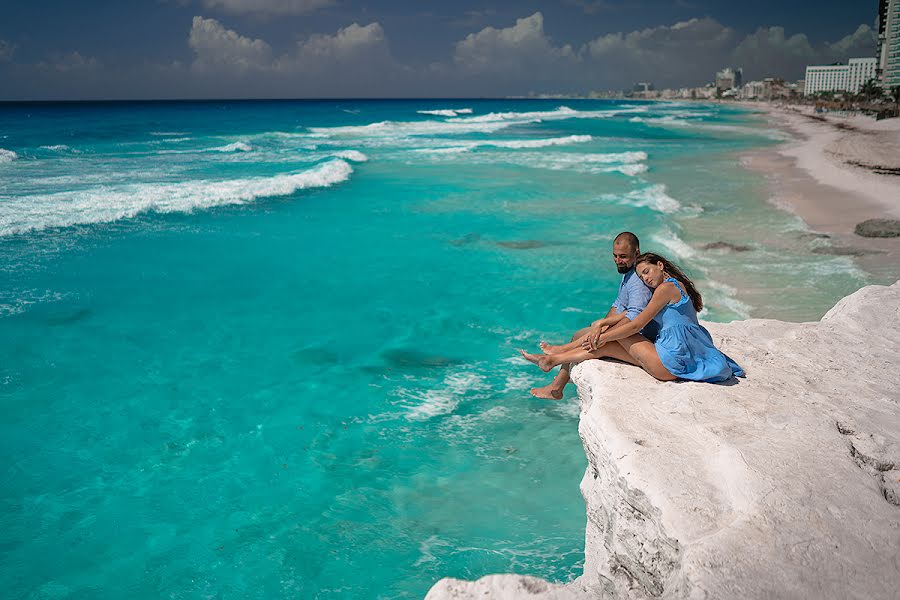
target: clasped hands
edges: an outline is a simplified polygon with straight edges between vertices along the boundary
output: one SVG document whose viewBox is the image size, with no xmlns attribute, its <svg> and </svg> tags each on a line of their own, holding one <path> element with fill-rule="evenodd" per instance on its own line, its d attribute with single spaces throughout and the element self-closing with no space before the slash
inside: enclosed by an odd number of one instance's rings
<svg viewBox="0 0 900 600">
<path fill-rule="evenodd" d="M 595 328 L 592 328 L 591 332 L 582 339 L 581 347 L 585 350 L 592 351 L 597 349 L 604 345 L 605 342 L 601 341 L 600 337 L 602 333 L 606 328 L 605 327 Z"/>
</svg>

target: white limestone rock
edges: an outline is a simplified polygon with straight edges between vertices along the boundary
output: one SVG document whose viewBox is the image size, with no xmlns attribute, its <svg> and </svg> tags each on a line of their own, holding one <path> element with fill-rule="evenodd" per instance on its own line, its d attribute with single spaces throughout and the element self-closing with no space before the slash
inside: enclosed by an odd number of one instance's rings
<svg viewBox="0 0 900 600">
<path fill-rule="evenodd" d="M 477 600 L 487 599 L 496 600 L 518 600 L 524 598 L 531 600 L 592 600 L 597 597 L 574 585 L 570 586 L 552 584 L 535 577 L 505 574 L 486 576 L 474 582 L 465 581 L 451 578 L 443 578 L 426 594 L 426 600 Z"/>
<path fill-rule="evenodd" d="M 581 402 L 580 432 L 589 462 L 581 487 L 587 511 L 584 575 L 567 589 L 577 597 L 589 590 L 594 598 L 860 598 L 897 598 L 900 586 L 900 282 L 889 287 L 869 286 L 840 301 L 820 322 L 799 324 L 762 320 L 706 325 L 719 346 L 746 369 L 749 376 L 734 384 L 660 383 L 633 366 L 590 360 L 572 370 Z M 427 598 L 521 598 L 525 577 L 506 576 L 505 586 L 443 580 L 432 589 Z"/>
</svg>

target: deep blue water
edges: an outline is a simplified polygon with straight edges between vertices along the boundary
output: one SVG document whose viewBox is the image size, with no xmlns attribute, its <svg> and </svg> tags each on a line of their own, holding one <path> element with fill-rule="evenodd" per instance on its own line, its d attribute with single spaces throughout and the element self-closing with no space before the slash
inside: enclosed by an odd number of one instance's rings
<svg viewBox="0 0 900 600">
<path fill-rule="evenodd" d="M 490 101 L 478 100 L 45 104 L 0 105 L 0 445 L 6 464 L 0 495 L 0 586 L 10 598 L 214 598 L 420 597 L 442 576 L 470 578 L 511 571 L 567 582 L 580 574 L 585 516 L 578 487 L 586 462 L 577 431 L 578 401 L 571 389 L 563 402 L 536 401 L 527 389 L 548 379 L 515 355 L 544 339 L 558 340 L 607 311 L 618 282 L 609 256 L 612 237 L 625 228 L 639 233 L 645 250 L 659 250 L 684 263 L 703 290 L 712 320 L 767 312 L 770 289 L 804 298 L 794 304 L 813 314 L 865 280 L 847 258 L 809 254 L 802 223 L 765 203 L 764 183 L 740 168 L 738 153 L 776 143 L 779 137 L 744 112 L 718 105 L 592 101 Z M 704 244 L 718 239 L 754 246 L 746 256 L 703 251 Z M 827 273 L 827 288 L 809 283 Z"/>
</svg>

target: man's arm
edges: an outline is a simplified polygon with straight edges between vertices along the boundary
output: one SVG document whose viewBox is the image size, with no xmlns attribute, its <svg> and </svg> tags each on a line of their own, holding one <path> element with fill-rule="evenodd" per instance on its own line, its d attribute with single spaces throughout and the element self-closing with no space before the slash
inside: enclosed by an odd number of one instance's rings
<svg viewBox="0 0 900 600">
<path fill-rule="evenodd" d="M 633 321 L 629 319 L 601 335 L 597 341 L 597 347 L 608 342 L 623 339 L 641 331 L 667 304 L 677 302 L 681 296 L 679 289 L 673 283 L 667 282 L 659 286 L 653 294 L 649 303 Z"/>
<path fill-rule="evenodd" d="M 623 313 L 619 313 L 618 310 L 617 305 L 614 304 L 609 310 L 607 314 L 601 319 L 594 321 L 591 326 L 593 328 L 610 327 L 618 322 Z"/>
</svg>

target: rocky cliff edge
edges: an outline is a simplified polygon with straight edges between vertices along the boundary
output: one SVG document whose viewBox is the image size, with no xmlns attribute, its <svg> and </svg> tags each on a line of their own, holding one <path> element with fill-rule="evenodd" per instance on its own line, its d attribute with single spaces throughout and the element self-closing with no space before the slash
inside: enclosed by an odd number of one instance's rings
<svg viewBox="0 0 900 600">
<path fill-rule="evenodd" d="M 889 287 L 868 286 L 843 299 L 818 322 L 798 324 L 756 319 L 726 324 L 705 323 L 719 347 L 747 369 L 748 378 L 719 385 L 689 382 L 659 383 L 635 367 L 598 360 L 586 361 L 572 370 L 582 408 L 579 429 L 589 463 L 581 484 L 587 515 L 584 574 L 570 585 L 557 585 L 523 575 L 493 575 L 471 582 L 443 578 L 430 590 L 426 599 L 505 598 L 561 599 L 726 598 L 896 598 L 900 585 L 900 282 Z"/>
</svg>

